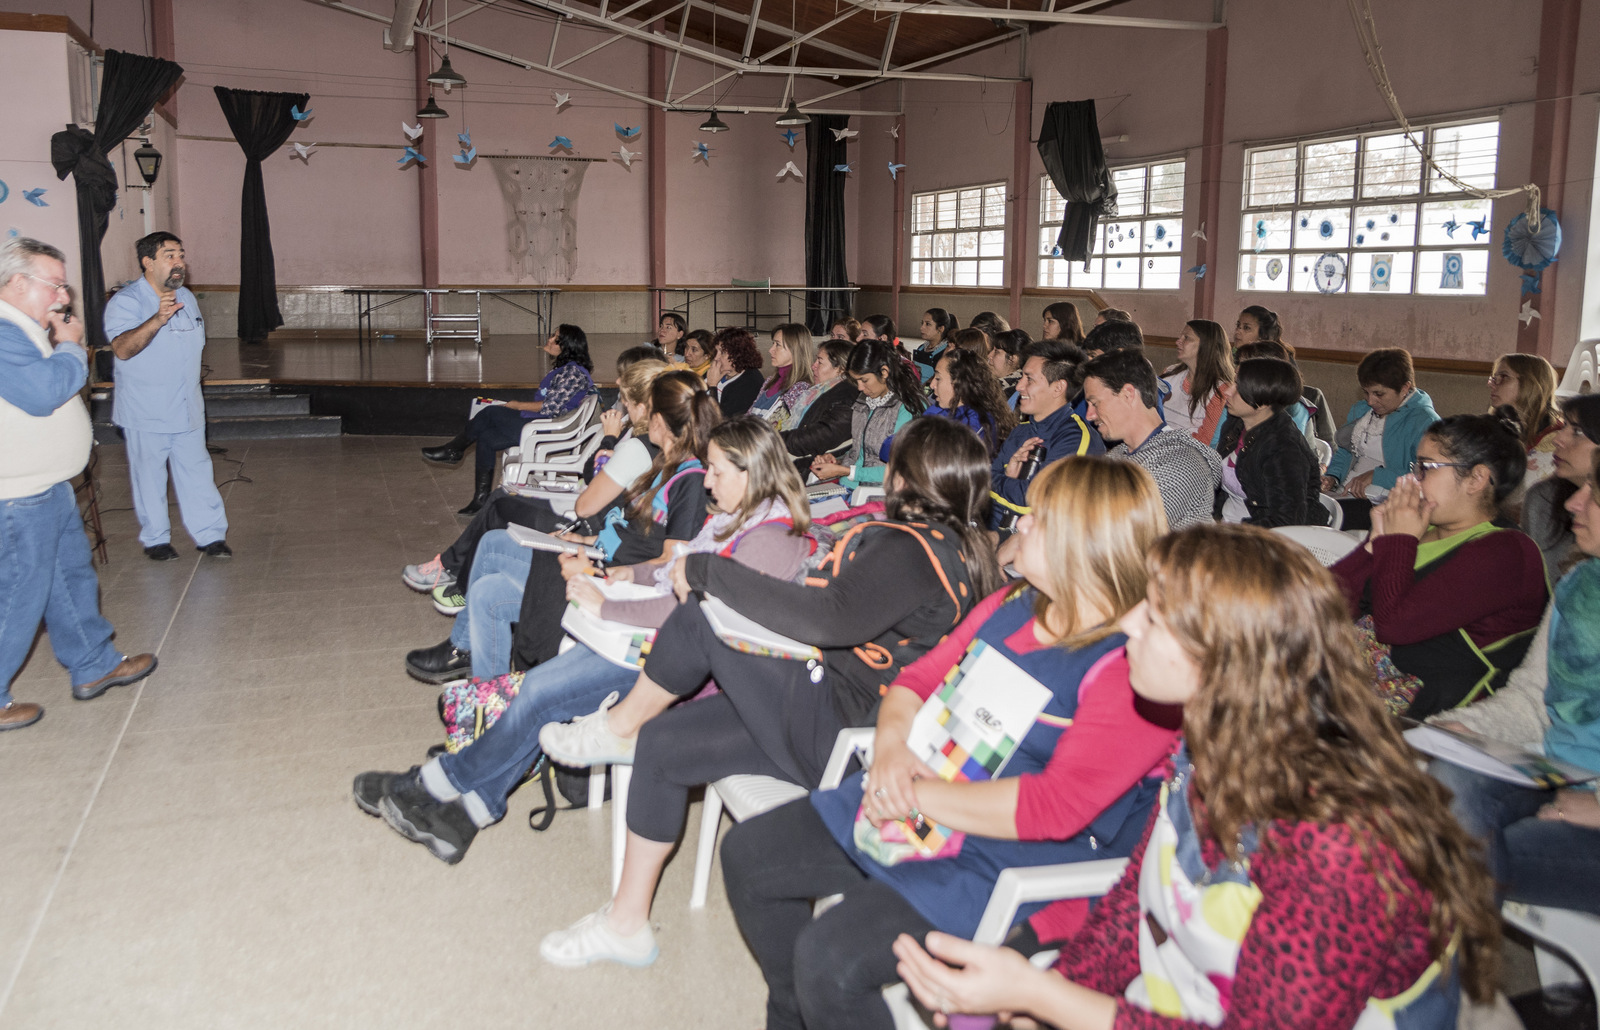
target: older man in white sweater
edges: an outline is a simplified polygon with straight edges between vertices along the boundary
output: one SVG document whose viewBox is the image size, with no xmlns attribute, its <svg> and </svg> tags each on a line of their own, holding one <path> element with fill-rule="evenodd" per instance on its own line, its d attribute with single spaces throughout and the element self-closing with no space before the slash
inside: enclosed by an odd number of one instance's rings
<svg viewBox="0 0 1600 1030">
<path fill-rule="evenodd" d="M 71 316 L 63 255 L 57 248 L 20 236 L 0 246 L 0 442 L 0 608 L 0 731 L 30 726 L 43 716 L 40 704 L 14 702 L 9 687 L 25 660 L 43 620 L 57 660 L 70 671 L 73 697 L 87 701 L 114 687 L 137 682 L 152 673 L 158 661 L 151 653 L 126 658 L 112 646 L 113 627 L 99 611 L 97 576 L 70 480 L 85 468 L 93 438 L 88 413 L 78 395 L 88 373 L 82 325 Z"/>
</svg>

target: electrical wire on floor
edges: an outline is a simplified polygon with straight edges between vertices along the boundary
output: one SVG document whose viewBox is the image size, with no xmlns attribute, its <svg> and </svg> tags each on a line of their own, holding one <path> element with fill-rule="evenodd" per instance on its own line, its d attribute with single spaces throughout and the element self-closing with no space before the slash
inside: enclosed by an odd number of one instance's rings
<svg viewBox="0 0 1600 1030">
<path fill-rule="evenodd" d="M 245 464 L 243 460 L 227 457 L 227 448 L 212 444 L 208 444 L 207 449 L 209 453 L 238 466 L 232 477 L 217 484 L 218 488 L 234 483 L 253 483 L 252 479 L 243 474 L 243 469 Z"/>
</svg>

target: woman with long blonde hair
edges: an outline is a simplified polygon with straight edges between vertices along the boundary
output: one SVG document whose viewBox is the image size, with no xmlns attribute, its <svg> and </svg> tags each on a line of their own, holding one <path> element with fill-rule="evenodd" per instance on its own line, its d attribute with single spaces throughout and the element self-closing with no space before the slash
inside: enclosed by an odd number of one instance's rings
<svg viewBox="0 0 1600 1030">
<path fill-rule="evenodd" d="M 792 395 L 797 395 L 811 384 L 811 365 L 817 351 L 810 332 L 803 324 L 787 323 L 778 326 L 772 331 L 769 356 L 774 368 L 773 374 L 764 381 L 762 387 L 750 409 L 751 413 L 770 419 L 780 413 L 786 400 Z"/>
<path fill-rule="evenodd" d="M 1148 598 L 1123 618 L 1132 687 L 1147 702 L 1183 705 L 1184 738 L 1153 818 L 1123 877 L 1097 905 L 1052 972 L 1037 972 L 1013 951 L 978 946 L 942 933 L 896 941 L 900 972 L 922 1002 L 942 1011 L 1025 1013 L 1063 1030 L 1114 1025 L 1351 1028 L 1366 1014 L 1376 1024 L 1455 1028 L 1459 994 L 1487 1002 L 1496 988 L 1500 928 L 1489 877 L 1473 844 L 1449 813 L 1447 793 L 1424 774 L 1372 690 L 1339 589 L 1310 553 L 1279 536 L 1247 525 L 1206 525 L 1183 530 L 1159 541 L 1148 556 Z"/>
<path fill-rule="evenodd" d="M 1514 410 L 1516 419 L 1522 428 L 1522 443 L 1528 454 L 1528 471 L 1523 483 L 1523 490 L 1530 488 L 1554 473 L 1555 434 L 1564 423 L 1555 397 L 1559 379 L 1550 363 L 1539 355 L 1512 353 L 1499 356 L 1488 380 L 1489 392 L 1489 413 L 1494 414 L 1499 407 L 1508 406 Z"/>
<path fill-rule="evenodd" d="M 1167 529 L 1156 482 L 1139 465 L 1097 457 L 1073 457 L 1047 466 L 1031 483 L 1015 567 L 1026 579 L 985 597 L 944 642 L 894 680 L 879 708 L 871 768 L 865 776 L 738 825 L 723 845 L 723 867 L 733 911 L 769 983 L 767 1030 L 807 1027 L 892 1027 L 893 1021 L 879 988 L 896 977 L 890 945 L 900 933 L 974 933 L 1000 869 L 1128 855 L 1142 830 L 1155 797 L 1156 780 L 1149 776 L 1174 746 L 1176 719 L 1157 726 L 1137 713 L 1116 621 L 1144 599 L 1144 554 Z M 1032 688 L 1043 707 L 1016 716 L 999 731 L 1017 743 L 999 774 L 941 776 L 922 736 L 953 690 L 966 708 L 1003 712 L 1006 698 Z M 895 862 L 894 840 L 921 823 L 949 842 L 943 850 Z M 1054 913 L 1053 926 L 1034 928 L 1040 936 L 1069 936 L 1089 913 L 1087 901 Z M 813 899 L 839 893 L 844 899 L 816 920 L 809 918 Z M 974 739 L 955 727 L 950 740 L 971 751 Z"/>
</svg>

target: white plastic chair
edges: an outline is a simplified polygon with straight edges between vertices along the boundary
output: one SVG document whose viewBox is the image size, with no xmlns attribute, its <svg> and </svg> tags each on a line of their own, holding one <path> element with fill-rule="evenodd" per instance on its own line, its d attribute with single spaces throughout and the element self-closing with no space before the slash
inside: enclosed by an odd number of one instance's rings
<svg viewBox="0 0 1600 1030">
<path fill-rule="evenodd" d="M 1325 469 L 1331 461 L 1334 452 L 1332 446 L 1326 441 L 1318 437 L 1312 436 L 1308 439 L 1321 468 Z"/>
<path fill-rule="evenodd" d="M 1591 340 L 1578 342 L 1573 348 L 1556 395 L 1562 398 L 1600 391 L 1600 341 Z"/>
<path fill-rule="evenodd" d="M 1328 528 L 1341 531 L 1343 523 L 1343 508 L 1334 497 L 1325 493 L 1319 493 L 1319 500 L 1322 505 L 1329 513 L 1329 519 Z"/>
<path fill-rule="evenodd" d="M 886 494 L 886 488 L 881 485 L 866 485 L 857 487 L 852 494 L 850 502 L 851 507 L 858 507 L 865 504 L 874 499 L 882 499 Z"/>
<path fill-rule="evenodd" d="M 546 419 L 530 419 L 524 424 L 518 447 L 509 448 L 502 453 L 507 472 L 514 465 L 520 463 L 525 455 L 532 456 L 538 443 L 549 443 L 575 438 L 594 420 L 599 402 L 598 394 L 591 394 L 576 408 L 561 415 Z"/>
<path fill-rule="evenodd" d="M 540 441 L 530 450 L 524 450 L 522 460 L 507 463 L 502 475 L 502 484 L 514 483 L 521 484 L 536 476 L 547 478 L 563 477 L 580 478 L 588 461 L 599 451 L 604 431 L 603 426 L 596 423 L 586 427 L 570 438 L 557 441 Z"/>
<path fill-rule="evenodd" d="M 1281 534 L 1309 550 L 1324 567 L 1332 566 L 1362 543 L 1358 540 L 1333 528 L 1310 526 L 1275 526 L 1273 532 Z"/>
<path fill-rule="evenodd" d="M 1521 930 L 1536 941 L 1535 955 L 1541 986 L 1585 980 L 1593 990 L 1600 990 L 1600 919 L 1588 913 L 1508 901 L 1502 905 L 1501 914 L 1504 922 Z"/>
</svg>

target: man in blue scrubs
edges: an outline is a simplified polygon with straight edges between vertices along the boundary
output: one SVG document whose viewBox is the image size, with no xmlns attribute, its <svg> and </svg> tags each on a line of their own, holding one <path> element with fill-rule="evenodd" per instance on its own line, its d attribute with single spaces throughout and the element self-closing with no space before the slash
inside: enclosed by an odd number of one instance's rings
<svg viewBox="0 0 1600 1030">
<path fill-rule="evenodd" d="M 233 556 L 225 540 L 228 524 L 205 439 L 205 414 L 200 382 L 200 362 L 206 335 L 195 296 L 183 285 L 188 271 L 181 239 L 162 230 L 141 238 L 135 245 L 143 275 L 118 291 L 105 306 L 104 329 L 116 359 L 113 421 L 125 431 L 134 506 L 141 527 L 140 541 L 148 558 L 159 561 L 175 560 L 167 502 L 168 464 L 184 525 L 201 553 L 217 559 Z"/>
</svg>

